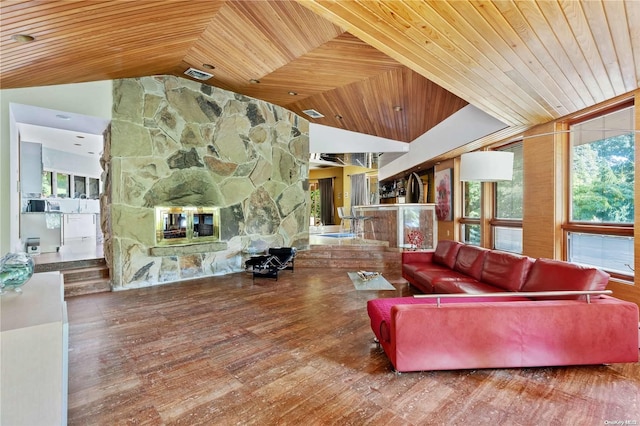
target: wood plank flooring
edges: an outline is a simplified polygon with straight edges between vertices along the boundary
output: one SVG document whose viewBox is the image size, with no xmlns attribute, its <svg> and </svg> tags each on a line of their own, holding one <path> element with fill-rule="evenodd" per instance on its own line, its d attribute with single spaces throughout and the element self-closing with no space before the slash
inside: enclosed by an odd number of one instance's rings
<svg viewBox="0 0 640 426">
<path fill-rule="evenodd" d="M 605 366 L 449 371 L 395 374 L 383 352 L 372 341 L 365 301 L 378 297 L 394 297 L 413 293 L 397 272 L 384 273 L 396 291 L 356 291 L 344 269 L 298 268 L 280 273 L 278 281 L 258 278 L 253 282 L 250 274 L 242 273 L 150 288 L 82 296 L 67 299 L 70 325 L 69 380 L 69 425 L 429 425 L 452 424 L 493 425 L 601 425 L 616 421 L 640 423 L 640 364 L 620 364 Z"/>
</svg>

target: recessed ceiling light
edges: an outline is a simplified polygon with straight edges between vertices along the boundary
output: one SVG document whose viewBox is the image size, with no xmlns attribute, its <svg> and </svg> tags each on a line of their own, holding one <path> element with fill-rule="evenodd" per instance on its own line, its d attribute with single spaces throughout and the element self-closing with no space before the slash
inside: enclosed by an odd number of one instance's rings
<svg viewBox="0 0 640 426">
<path fill-rule="evenodd" d="M 71 118 L 69 116 L 61 114 L 57 114 L 56 117 L 57 118 L 61 119 L 62 120 L 70 120 Z"/>
<path fill-rule="evenodd" d="M 198 80 L 203 80 L 201 81 L 207 80 L 213 77 L 213 74 L 208 73 L 194 68 L 190 68 L 184 72 L 184 74 L 189 76 Z"/>
<path fill-rule="evenodd" d="M 252 84 L 259 84 L 260 82 L 260 80 L 256 79 L 251 79 L 248 81 Z"/>
<path fill-rule="evenodd" d="M 403 110 L 404 109 L 400 106 L 395 106 L 393 107 L 394 111 L 399 112 Z"/>
<path fill-rule="evenodd" d="M 74 143 L 75 146 L 82 146 L 82 144 L 80 143 Z"/>
<path fill-rule="evenodd" d="M 215 69 L 215 66 L 211 64 L 206 63 L 202 65 L 204 67 L 202 68 L 209 69 Z"/>
<path fill-rule="evenodd" d="M 288 94 L 292 96 L 296 96 L 298 93 L 294 91 L 289 91 Z"/>
<path fill-rule="evenodd" d="M 35 40 L 35 37 L 32 36 L 27 34 L 16 34 L 12 36 L 11 35 L 12 41 L 13 40 L 20 43 L 27 43 L 31 42 Z"/>
<path fill-rule="evenodd" d="M 88 154 L 92 154 L 92 155 L 96 153 L 92 151 L 88 151 Z"/>
<path fill-rule="evenodd" d="M 324 115 L 317 111 L 313 109 L 309 109 L 301 111 L 310 117 L 315 119 L 324 117 Z"/>
<path fill-rule="evenodd" d="M 76 138 L 80 139 L 84 139 L 85 137 L 81 135 L 76 135 Z"/>
<path fill-rule="evenodd" d="M 339 114 L 336 114 L 335 117 L 336 119 L 341 120 L 343 119 L 343 116 Z"/>
</svg>

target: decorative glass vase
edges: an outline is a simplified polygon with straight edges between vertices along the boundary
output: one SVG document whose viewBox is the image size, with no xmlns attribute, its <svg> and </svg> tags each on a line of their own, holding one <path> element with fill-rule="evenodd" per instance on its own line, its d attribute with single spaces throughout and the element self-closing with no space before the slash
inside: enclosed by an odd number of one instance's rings
<svg viewBox="0 0 640 426">
<path fill-rule="evenodd" d="M 12 290 L 18 293 L 22 292 L 21 287 L 30 279 L 34 272 L 34 262 L 31 256 L 23 252 L 19 252 L 17 253 L 9 253 L 0 259 L 0 294 L 3 294 L 7 290 Z"/>
</svg>

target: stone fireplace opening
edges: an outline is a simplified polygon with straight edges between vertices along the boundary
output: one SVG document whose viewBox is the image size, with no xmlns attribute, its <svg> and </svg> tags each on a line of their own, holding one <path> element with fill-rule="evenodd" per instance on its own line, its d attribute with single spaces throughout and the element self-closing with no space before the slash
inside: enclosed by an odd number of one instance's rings
<svg viewBox="0 0 640 426">
<path fill-rule="evenodd" d="M 220 237 L 220 209 L 217 207 L 155 207 L 155 216 L 156 244 L 159 246 L 182 244 L 189 244 L 219 241 Z"/>
</svg>

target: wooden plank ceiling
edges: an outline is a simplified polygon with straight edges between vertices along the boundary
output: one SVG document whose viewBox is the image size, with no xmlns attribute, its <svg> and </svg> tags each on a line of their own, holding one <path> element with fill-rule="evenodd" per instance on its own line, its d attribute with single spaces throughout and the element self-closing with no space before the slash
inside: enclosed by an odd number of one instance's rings
<svg viewBox="0 0 640 426">
<path fill-rule="evenodd" d="M 206 1 L 137 0 L 133 1 L 69 0 L 27 1 L 2 0 L 0 7 L 0 88 L 5 89 L 166 74 L 181 76 L 189 66 L 215 75 L 204 83 L 275 103 L 302 115 L 302 110 L 314 109 L 326 116 L 310 121 L 409 143 L 469 102 L 512 127 L 514 132 L 561 117 L 637 88 L 640 77 L 640 1 L 403 1 L 327 1 L 323 0 L 271 1 L 210 0 Z M 19 43 L 12 36 L 25 33 L 36 38 L 32 43 Z"/>
</svg>

